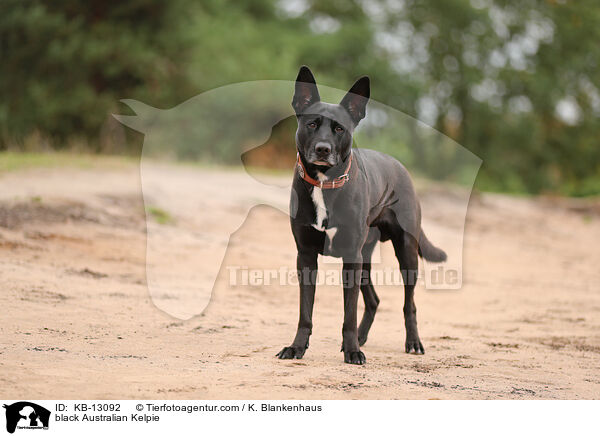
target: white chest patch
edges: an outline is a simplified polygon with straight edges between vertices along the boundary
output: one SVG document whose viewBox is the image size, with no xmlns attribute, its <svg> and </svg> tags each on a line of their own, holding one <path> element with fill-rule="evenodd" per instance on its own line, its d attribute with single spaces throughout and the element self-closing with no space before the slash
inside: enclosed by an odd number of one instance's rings
<svg viewBox="0 0 600 436">
<path fill-rule="evenodd" d="M 315 207 L 316 223 L 312 225 L 316 229 L 320 231 L 325 231 L 323 226 L 323 222 L 327 216 L 327 212 L 323 196 L 322 189 L 314 186 L 312 194 L 312 199 Z M 327 178 L 322 172 L 317 172 L 317 179 L 321 182 L 327 181 Z"/>
<path fill-rule="evenodd" d="M 315 207 L 316 223 L 312 226 L 317 230 L 326 232 L 330 251 L 332 248 L 332 241 L 337 231 L 337 227 L 325 229 L 323 225 L 324 220 L 327 216 L 327 210 L 324 201 L 322 189 L 314 186 L 312 194 L 312 199 Z M 326 181 L 327 177 L 320 172 L 316 174 L 319 181 Z"/>
<path fill-rule="evenodd" d="M 312 199 L 315 207 L 316 221 L 313 225 L 314 228 L 320 231 L 326 231 L 323 227 L 323 222 L 327 216 L 327 212 L 323 197 L 322 189 L 314 186 L 312 194 Z"/>
</svg>

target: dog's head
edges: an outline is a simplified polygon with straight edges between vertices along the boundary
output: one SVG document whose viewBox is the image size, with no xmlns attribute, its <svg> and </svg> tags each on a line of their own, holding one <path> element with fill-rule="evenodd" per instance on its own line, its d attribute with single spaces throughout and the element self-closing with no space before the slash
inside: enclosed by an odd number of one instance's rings
<svg viewBox="0 0 600 436">
<path fill-rule="evenodd" d="M 345 161 L 351 152 L 353 131 L 366 114 L 366 107 L 370 94 L 370 82 L 367 76 L 359 78 L 339 104 L 332 104 L 321 102 L 319 94 L 313 74 L 308 67 L 302 66 L 298 74 L 295 85 L 295 93 L 292 101 L 292 105 L 296 113 L 298 124 L 296 135 L 296 144 L 299 152 L 307 163 L 317 166 L 324 171 Z"/>
</svg>

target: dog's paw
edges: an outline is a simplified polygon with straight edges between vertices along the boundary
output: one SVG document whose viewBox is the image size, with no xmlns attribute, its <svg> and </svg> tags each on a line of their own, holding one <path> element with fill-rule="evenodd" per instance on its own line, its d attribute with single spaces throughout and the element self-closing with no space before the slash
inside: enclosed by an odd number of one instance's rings
<svg viewBox="0 0 600 436">
<path fill-rule="evenodd" d="M 416 339 L 417 340 L 406 340 L 405 347 L 405 352 L 419 355 L 425 353 L 424 348 L 420 340 Z"/>
<path fill-rule="evenodd" d="M 366 363 L 366 358 L 363 352 L 359 351 L 351 351 L 349 352 L 344 352 L 344 359 L 345 363 L 353 364 L 358 365 L 362 365 Z"/>
<path fill-rule="evenodd" d="M 285 347 L 275 356 L 281 359 L 301 359 L 305 353 L 306 349 L 306 348 L 299 347 L 295 347 L 289 346 L 291 347 Z"/>
</svg>

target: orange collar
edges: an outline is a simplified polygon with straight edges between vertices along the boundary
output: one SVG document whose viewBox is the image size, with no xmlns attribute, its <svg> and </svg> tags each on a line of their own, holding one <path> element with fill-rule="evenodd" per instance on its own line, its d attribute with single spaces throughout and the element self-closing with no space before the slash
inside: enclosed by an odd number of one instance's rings
<svg viewBox="0 0 600 436">
<path fill-rule="evenodd" d="M 346 167 L 345 173 L 341 175 L 330 181 L 318 181 L 309 176 L 303 165 L 302 161 L 298 153 L 297 158 L 297 167 L 299 176 L 304 180 L 310 184 L 316 187 L 323 189 L 333 189 L 342 187 L 349 179 L 349 172 L 351 167 L 353 154 L 351 152 L 347 168 Z"/>
</svg>

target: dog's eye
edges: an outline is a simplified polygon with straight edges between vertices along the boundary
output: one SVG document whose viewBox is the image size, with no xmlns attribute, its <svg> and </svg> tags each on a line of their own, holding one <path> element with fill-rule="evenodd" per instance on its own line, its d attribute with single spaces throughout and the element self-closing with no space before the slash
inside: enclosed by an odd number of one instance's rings
<svg viewBox="0 0 600 436">
<path fill-rule="evenodd" d="M 314 122 L 312 122 L 308 124 L 307 127 L 309 127 L 311 129 L 315 129 L 317 126 L 318 125 Z"/>
<path fill-rule="evenodd" d="M 335 128 L 335 132 L 340 133 L 344 131 L 344 129 L 340 126 L 336 126 Z"/>
</svg>

